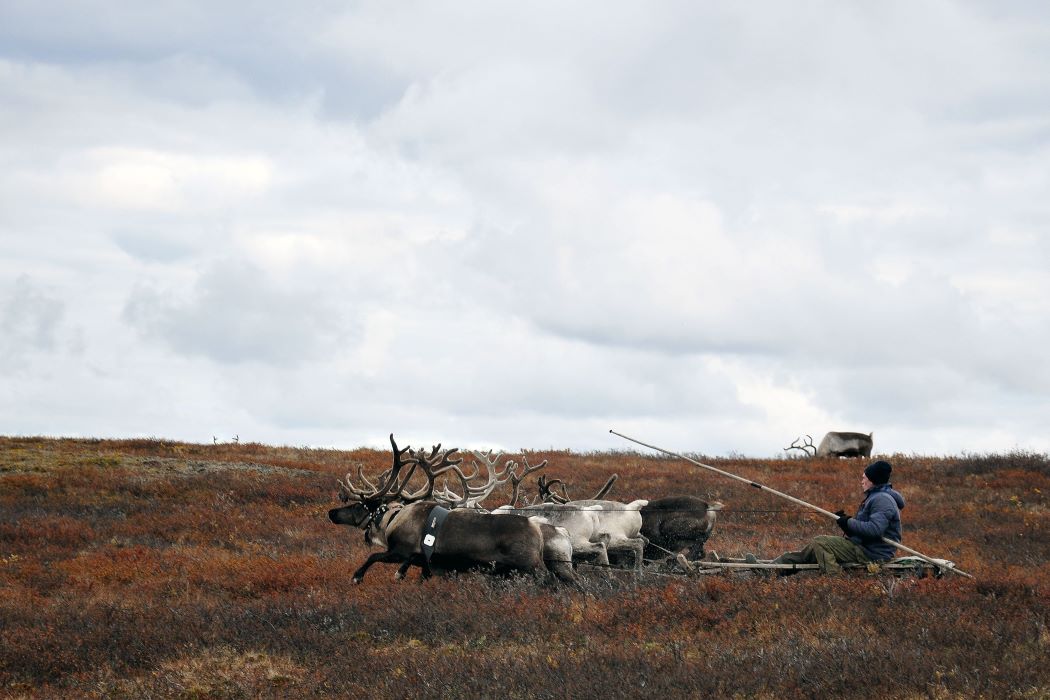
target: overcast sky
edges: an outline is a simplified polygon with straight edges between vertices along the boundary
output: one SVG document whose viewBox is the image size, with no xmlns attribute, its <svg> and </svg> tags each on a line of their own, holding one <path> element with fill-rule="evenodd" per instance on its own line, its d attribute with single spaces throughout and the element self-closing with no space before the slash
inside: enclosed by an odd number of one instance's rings
<svg viewBox="0 0 1050 700">
<path fill-rule="evenodd" d="M 676 451 L 773 457 L 796 436 L 836 430 L 875 431 L 875 452 L 947 453 L 1050 449 L 1050 6 L 1042 2 L 282 2 L 0 1 L 0 434 L 251 441 L 324 447 L 385 446 L 390 431 L 403 443 L 506 448 L 628 449 L 609 428 Z"/>
</svg>

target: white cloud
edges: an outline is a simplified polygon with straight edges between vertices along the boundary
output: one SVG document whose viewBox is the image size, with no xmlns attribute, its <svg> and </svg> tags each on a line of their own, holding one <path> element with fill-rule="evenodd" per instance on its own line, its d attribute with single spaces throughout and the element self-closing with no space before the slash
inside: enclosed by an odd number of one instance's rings
<svg viewBox="0 0 1050 700">
<path fill-rule="evenodd" d="M 47 290 L 42 288 L 26 275 L 20 275 L 9 289 L 0 289 L 0 361 L 10 372 L 24 367 L 34 355 L 52 353 L 59 344 L 58 333 L 65 310 L 64 304 Z"/>
<path fill-rule="evenodd" d="M 74 165 L 73 181 L 70 185 L 83 205 L 135 210 L 140 209 L 162 212 L 184 211 L 188 209 L 214 209 L 218 206 L 228 207 L 239 200 L 264 195 L 272 180 L 272 166 L 262 157 L 196 157 L 182 154 L 130 148 L 92 149 L 83 155 L 83 163 Z"/>
<path fill-rule="evenodd" d="M 316 358 L 319 354 L 334 347 L 346 331 L 346 323 L 325 296 L 305 288 L 283 289 L 268 278 L 263 270 L 231 261 L 211 268 L 199 278 L 191 295 L 186 299 L 170 298 L 146 288 L 136 289 L 129 300 L 123 317 L 147 337 L 161 340 L 178 354 L 207 357 L 221 364 L 256 362 L 281 366 L 293 365 Z"/>
<path fill-rule="evenodd" d="M 265 195 L 273 177 L 272 166 L 265 158 L 255 157 L 193 158 L 176 155 L 133 152 L 129 154 L 120 154 L 114 163 L 105 166 L 99 173 L 102 186 L 118 184 L 126 176 L 125 169 L 135 170 L 144 167 L 148 172 L 158 168 L 166 171 L 177 183 L 179 195 L 186 200 L 200 201 L 208 197 L 228 204 L 230 200 Z M 112 173 L 117 176 L 117 183 L 107 182 L 107 177 Z"/>
</svg>

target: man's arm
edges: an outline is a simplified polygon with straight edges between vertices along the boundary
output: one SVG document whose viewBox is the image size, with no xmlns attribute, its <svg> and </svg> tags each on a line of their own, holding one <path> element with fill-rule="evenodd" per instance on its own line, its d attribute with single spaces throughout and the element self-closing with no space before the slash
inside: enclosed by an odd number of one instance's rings
<svg viewBox="0 0 1050 700">
<path fill-rule="evenodd" d="M 870 520 L 865 522 L 852 517 L 847 524 L 847 529 L 850 534 L 856 534 L 867 540 L 878 540 L 884 536 L 892 519 L 898 510 L 892 497 L 887 494 L 877 494 L 871 503 L 870 512 Z"/>
</svg>

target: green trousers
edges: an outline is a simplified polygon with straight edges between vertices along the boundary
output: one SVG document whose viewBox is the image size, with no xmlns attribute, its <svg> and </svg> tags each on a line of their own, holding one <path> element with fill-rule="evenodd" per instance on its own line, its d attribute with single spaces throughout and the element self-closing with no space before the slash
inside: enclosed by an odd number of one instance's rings
<svg viewBox="0 0 1050 700">
<path fill-rule="evenodd" d="M 785 564 L 818 564 L 821 571 L 827 574 L 838 574 L 842 572 L 841 564 L 865 564 L 872 561 L 860 546 L 845 537 L 837 536 L 817 536 L 800 551 L 785 553 L 774 559 L 772 563 Z M 784 574 L 794 573 L 785 569 Z"/>
</svg>

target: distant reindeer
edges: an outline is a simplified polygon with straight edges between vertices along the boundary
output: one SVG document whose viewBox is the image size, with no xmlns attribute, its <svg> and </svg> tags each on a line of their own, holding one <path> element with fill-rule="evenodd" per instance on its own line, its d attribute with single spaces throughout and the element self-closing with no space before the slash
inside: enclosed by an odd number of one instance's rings
<svg viewBox="0 0 1050 700">
<path fill-rule="evenodd" d="M 852 432 L 839 432 L 833 431 L 826 434 L 818 446 L 814 447 L 812 437 L 808 434 L 804 436 L 807 440 L 800 446 L 801 436 L 792 442 L 790 446 L 784 448 L 785 452 L 792 450 L 799 450 L 811 457 L 857 457 L 870 458 L 873 447 L 873 432 L 868 434 Z"/>
</svg>

